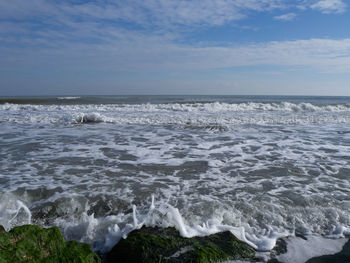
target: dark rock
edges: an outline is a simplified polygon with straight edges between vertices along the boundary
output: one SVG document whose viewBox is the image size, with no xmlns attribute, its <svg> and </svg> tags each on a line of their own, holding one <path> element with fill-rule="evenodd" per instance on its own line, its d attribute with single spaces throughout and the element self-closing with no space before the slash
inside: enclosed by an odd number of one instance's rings
<svg viewBox="0 0 350 263">
<path fill-rule="evenodd" d="M 277 260 L 276 256 L 283 254 L 285 254 L 287 251 L 287 244 L 286 239 L 287 241 L 288 237 L 284 238 L 281 238 L 277 239 L 275 247 L 270 251 L 270 253 L 271 259 L 267 261 L 269 262 L 267 263 L 281 263 L 281 262 Z"/>
<path fill-rule="evenodd" d="M 276 244 L 272 251 L 275 252 L 276 255 L 284 254 L 287 253 L 287 244 L 285 240 L 281 238 L 279 238 L 278 240 L 277 238 Z"/>
<path fill-rule="evenodd" d="M 60 231 L 57 227 L 53 227 L 45 229 L 34 225 L 25 225 L 23 226 L 15 227 L 8 232 L 2 231 L 3 227 L 0 227 L 0 262 L 3 263 L 23 262 L 52 263 L 56 262 L 65 263 L 71 262 L 80 263 L 97 263 L 101 262 L 100 258 L 94 253 L 88 244 L 81 243 L 74 241 L 65 241 Z"/>
<path fill-rule="evenodd" d="M 304 235 L 300 233 L 296 232 L 295 231 L 295 236 L 301 238 L 305 240 L 307 240 L 307 237 Z"/>
<path fill-rule="evenodd" d="M 306 262 L 309 263 L 330 263 L 328 262 L 337 263 L 350 263 L 350 239 L 344 246 L 342 250 L 338 253 L 331 255 L 326 255 L 312 258 Z"/>
<path fill-rule="evenodd" d="M 315 257 L 310 259 L 305 263 L 350 263 L 350 239 L 344 246 L 342 250 L 338 253 L 331 255 L 326 255 Z M 271 255 L 270 253 L 271 259 L 267 262 L 270 263 L 281 263 L 276 257 L 279 255 L 287 253 L 287 245 L 286 240 L 287 240 L 292 237 L 285 237 L 277 240 L 275 247 L 270 251 Z M 302 235 L 296 235 L 296 237 L 306 240 L 308 238 Z"/>
<path fill-rule="evenodd" d="M 204 237 L 185 238 L 181 237 L 175 228 L 154 228 L 144 227 L 130 233 L 126 239 L 122 239 L 106 256 L 106 262 L 111 263 L 118 262 L 129 263 L 127 262 L 140 263 L 180 263 L 184 263 L 188 262 L 195 263 L 208 263 L 221 262 L 227 260 L 237 260 L 242 259 L 249 260 L 253 260 L 255 256 L 255 250 L 247 244 L 239 240 L 230 232 L 224 232 Z"/>
</svg>

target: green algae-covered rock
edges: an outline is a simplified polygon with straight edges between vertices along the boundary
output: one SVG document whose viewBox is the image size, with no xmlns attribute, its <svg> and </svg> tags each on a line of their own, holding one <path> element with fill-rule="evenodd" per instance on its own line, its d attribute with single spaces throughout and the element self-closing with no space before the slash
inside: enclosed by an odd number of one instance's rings
<svg viewBox="0 0 350 263">
<path fill-rule="evenodd" d="M 118 262 L 129 263 L 127 262 L 144 263 L 180 263 L 190 262 L 193 263 L 208 263 L 221 262 L 227 260 L 237 260 L 241 259 L 250 260 L 254 259 L 255 255 L 255 250 L 247 244 L 239 240 L 230 232 L 224 232 L 204 237 L 185 238 L 181 237 L 175 228 L 154 228 L 144 227 L 130 233 L 126 239 L 122 239 L 106 256 L 106 262 L 111 263 Z"/>
<path fill-rule="evenodd" d="M 80 243 L 73 241 L 65 241 L 60 231 L 57 227 L 52 227 L 47 229 L 32 225 L 25 225 L 23 226 L 15 227 L 8 232 L 4 231 L 3 227 L 0 227 L 0 263 L 11 262 L 26 262 L 51 263 L 58 262 L 63 263 L 67 262 L 84 263 L 95 263 L 100 262 L 99 257 L 93 252 L 88 244 Z"/>
</svg>

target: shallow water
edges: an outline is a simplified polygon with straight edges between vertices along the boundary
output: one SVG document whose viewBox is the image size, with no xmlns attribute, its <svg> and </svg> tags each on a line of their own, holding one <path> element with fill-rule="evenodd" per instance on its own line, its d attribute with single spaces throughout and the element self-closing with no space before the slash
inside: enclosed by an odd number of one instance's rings
<svg viewBox="0 0 350 263">
<path fill-rule="evenodd" d="M 0 222 L 7 228 L 29 222 L 47 226 L 57 225 L 63 230 L 66 237 L 91 243 L 96 250 L 107 250 L 129 231 L 142 224 L 167 226 L 175 225 L 184 236 L 203 235 L 228 229 L 261 251 L 271 250 L 278 237 L 298 234 L 338 238 L 350 235 L 350 98 L 321 97 L 177 96 L 132 96 L 125 97 L 0 98 L 0 197 Z"/>
</svg>

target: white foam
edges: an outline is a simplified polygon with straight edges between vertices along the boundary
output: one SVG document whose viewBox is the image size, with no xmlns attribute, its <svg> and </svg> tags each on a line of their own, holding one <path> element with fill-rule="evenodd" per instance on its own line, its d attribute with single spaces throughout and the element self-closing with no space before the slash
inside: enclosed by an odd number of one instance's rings
<svg viewBox="0 0 350 263">
<path fill-rule="evenodd" d="M 138 213 L 135 205 L 132 206 L 133 210 L 132 215 L 132 223 L 126 223 L 121 221 L 126 218 L 118 216 L 111 216 L 104 218 L 96 219 L 93 214 L 89 216 L 84 213 L 78 222 L 74 227 L 70 221 L 69 226 L 60 224 L 66 234 L 70 232 L 79 233 L 83 237 L 80 241 L 88 242 L 99 241 L 99 246 L 94 248 L 105 252 L 109 250 L 122 238 L 126 238 L 130 232 L 143 226 L 161 226 L 166 227 L 173 226 L 178 230 L 181 236 L 189 238 L 196 236 L 205 236 L 225 231 L 229 231 L 241 240 L 249 244 L 258 251 L 270 251 L 275 245 L 278 238 L 290 236 L 290 232 L 286 231 L 282 233 L 275 232 L 271 229 L 265 234 L 258 236 L 250 232 L 246 232 L 245 227 L 234 227 L 217 222 L 213 224 L 209 221 L 205 222 L 201 225 L 190 225 L 186 224 L 178 209 L 169 205 L 161 204 L 157 208 L 153 199 L 149 211 L 145 214 Z M 277 257 L 282 262 L 303 262 L 312 257 L 335 253 L 341 250 L 347 239 L 329 239 L 319 236 L 307 236 L 308 240 L 306 241 L 300 238 L 287 238 L 288 252 Z M 109 225 L 107 233 L 102 237 L 97 235 L 98 228 L 107 223 Z M 123 229 L 118 225 L 124 225 Z"/>
<path fill-rule="evenodd" d="M 6 195 L 1 197 L 3 197 L 2 203 L 1 201 L 0 206 L 0 225 L 4 226 L 5 229 L 8 230 L 15 226 L 27 224 L 31 224 L 32 222 L 32 215 L 29 209 L 23 202 L 19 200 L 15 200 L 11 195 Z"/>
<path fill-rule="evenodd" d="M 82 214 L 71 217 L 56 218 L 55 224 L 61 228 L 66 238 L 80 241 L 90 243 L 95 249 L 104 253 L 108 251 L 122 238 L 126 238 L 131 231 L 146 226 L 175 227 L 183 237 L 205 236 L 225 231 L 231 231 L 236 237 L 252 246 L 258 251 L 270 251 L 275 245 L 277 239 L 282 237 L 293 236 L 293 233 L 287 231 L 281 232 L 276 231 L 271 228 L 264 232 L 256 233 L 254 228 L 247 226 L 240 226 L 236 227 L 222 223 L 224 218 L 220 216 L 215 219 L 205 221 L 201 224 L 188 224 L 178 209 L 168 204 L 162 203 L 156 203 L 152 195 L 150 207 L 145 213 L 138 212 L 136 205 L 132 205 L 132 216 L 121 214 L 96 218 L 94 214 L 88 215 L 89 205 L 85 206 L 85 210 Z M 345 238 L 331 239 L 315 235 L 308 235 L 306 240 L 300 238 L 292 237 L 287 238 L 287 253 L 276 256 L 282 262 L 304 262 L 313 257 L 324 255 L 333 254 L 341 250 L 347 240 Z M 16 200 L 8 203 L 16 203 L 13 208 L 3 209 L 4 203 L 1 208 L 0 223 L 4 225 L 7 230 L 16 225 L 32 223 L 31 220 L 32 215 L 28 208 L 22 201 Z M 335 233 L 339 233 L 337 237 L 341 237 L 349 229 L 339 227 Z M 26 219 L 19 221 L 14 219 L 19 217 L 20 211 L 23 211 Z M 11 218 L 5 224 L 6 218 Z M 11 201 L 13 197 L 8 196 Z"/>
<path fill-rule="evenodd" d="M 30 211 L 26 205 L 22 202 L 18 200 L 17 201 L 17 209 L 15 210 L 7 210 L 8 213 L 14 213 L 14 216 L 9 220 L 9 224 L 12 224 L 17 218 L 22 209 L 23 209 L 25 213 L 27 216 L 27 223 L 30 224 L 32 216 Z"/>
<path fill-rule="evenodd" d="M 88 114 L 83 113 L 82 114 L 78 114 L 74 119 L 74 122 L 79 123 L 97 123 L 106 121 L 108 120 L 101 115 L 102 114 L 96 113 L 86 113 Z"/>
</svg>

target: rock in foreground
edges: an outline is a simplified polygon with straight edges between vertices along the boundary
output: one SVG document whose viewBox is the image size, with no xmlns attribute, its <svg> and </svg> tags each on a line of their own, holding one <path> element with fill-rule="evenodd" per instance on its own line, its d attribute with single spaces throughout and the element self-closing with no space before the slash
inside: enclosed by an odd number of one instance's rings
<svg viewBox="0 0 350 263">
<path fill-rule="evenodd" d="M 11 263 L 16 262 L 39 262 L 52 263 L 57 262 L 64 263 L 68 262 L 81 263 L 99 263 L 100 261 L 99 257 L 94 253 L 88 244 L 81 243 L 74 241 L 65 241 L 60 231 L 57 227 L 52 227 L 47 229 L 32 225 L 26 225 L 13 228 L 7 233 L 1 225 L 0 228 L 0 262 L 3 263 L 7 262 Z"/>
<path fill-rule="evenodd" d="M 126 263 L 130 262 L 139 263 L 180 263 L 184 263 L 188 262 L 195 263 L 208 263 L 221 262 L 227 260 L 237 260 L 241 259 L 250 260 L 255 258 L 255 250 L 247 244 L 239 240 L 230 232 L 224 232 L 204 237 L 185 238 L 181 237 L 175 228 L 152 228 L 144 227 L 130 233 L 126 239 L 122 239 L 106 256 L 106 262 L 110 263 L 121 262 Z"/>
<path fill-rule="evenodd" d="M 326 263 L 330 262 L 335 263 L 343 263 L 350 262 L 350 239 L 344 246 L 342 250 L 339 252 L 335 254 L 331 255 L 326 255 L 313 258 L 307 261 L 307 263 Z"/>
</svg>

